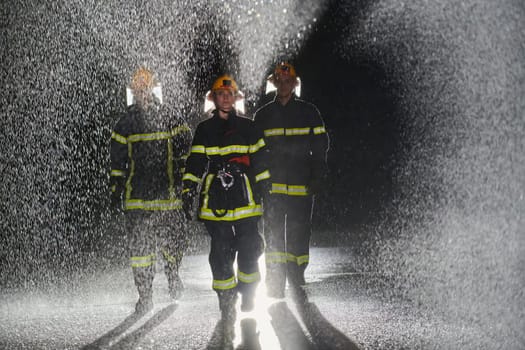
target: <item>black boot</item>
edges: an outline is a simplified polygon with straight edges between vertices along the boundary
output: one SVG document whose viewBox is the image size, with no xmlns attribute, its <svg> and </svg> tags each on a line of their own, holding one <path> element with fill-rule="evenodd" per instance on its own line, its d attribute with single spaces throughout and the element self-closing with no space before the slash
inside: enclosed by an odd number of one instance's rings
<svg viewBox="0 0 525 350">
<path fill-rule="evenodd" d="M 180 299 L 183 293 L 184 285 L 178 273 L 182 258 L 182 253 L 178 253 L 171 256 L 167 251 L 163 251 L 163 255 L 166 262 L 164 269 L 168 282 L 168 288 L 171 299 L 176 300 Z"/>
<path fill-rule="evenodd" d="M 254 296 L 255 298 L 253 291 L 247 291 L 242 293 L 241 311 L 244 312 L 248 312 L 253 310 L 254 308 Z"/>
<path fill-rule="evenodd" d="M 219 305 L 221 313 L 221 319 L 223 327 L 223 344 L 225 348 L 228 348 L 233 341 L 234 337 L 234 325 L 236 318 L 236 313 L 237 291 L 235 288 L 230 290 L 222 291 L 218 292 L 219 301 Z"/>
<path fill-rule="evenodd" d="M 180 277 L 177 272 L 178 271 L 172 271 L 167 275 L 168 279 L 168 283 L 169 293 L 170 297 L 174 300 L 179 300 L 181 297 L 183 293 L 184 289 L 184 285 Z"/>
<path fill-rule="evenodd" d="M 135 310 L 135 314 L 142 316 L 144 315 L 153 309 L 153 304 L 152 297 L 151 295 L 149 296 L 140 296 L 138 302 L 136 303 Z"/>
<path fill-rule="evenodd" d="M 135 313 L 141 316 L 145 314 L 153 309 L 153 299 L 152 297 L 153 293 L 152 289 L 154 274 L 154 268 L 151 266 L 144 268 L 135 268 L 133 269 L 135 284 L 137 288 L 139 296 L 139 299 L 135 307 Z"/>
</svg>

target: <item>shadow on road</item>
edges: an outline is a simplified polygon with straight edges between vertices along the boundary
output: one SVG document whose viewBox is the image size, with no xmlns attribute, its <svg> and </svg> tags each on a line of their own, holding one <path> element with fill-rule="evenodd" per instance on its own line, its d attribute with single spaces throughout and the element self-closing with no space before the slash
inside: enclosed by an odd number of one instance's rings
<svg viewBox="0 0 525 350">
<path fill-rule="evenodd" d="M 241 328 L 241 343 L 237 346 L 236 350 L 262 350 L 259 340 L 259 334 L 257 330 L 257 324 L 255 319 L 251 318 L 248 318 L 241 320 L 240 324 Z"/>
<path fill-rule="evenodd" d="M 121 339 L 115 344 L 111 345 L 112 342 L 116 341 L 119 336 L 123 334 L 136 323 L 143 317 L 134 313 L 125 319 L 116 327 L 99 338 L 92 343 L 81 348 L 81 350 L 96 350 L 100 349 L 125 350 L 133 348 L 144 336 L 167 319 L 176 309 L 178 305 L 174 303 L 160 310 L 155 314 L 141 326 Z"/>
<path fill-rule="evenodd" d="M 305 335 L 300 324 L 284 301 L 271 305 L 268 310 L 271 317 L 271 323 L 282 349 L 291 350 L 314 350 L 316 348 Z"/>
<path fill-rule="evenodd" d="M 318 349 L 351 350 L 359 350 L 359 347 L 345 335 L 337 329 L 322 315 L 317 306 L 314 303 L 308 302 L 303 305 L 297 307 L 298 312 Z"/>
</svg>

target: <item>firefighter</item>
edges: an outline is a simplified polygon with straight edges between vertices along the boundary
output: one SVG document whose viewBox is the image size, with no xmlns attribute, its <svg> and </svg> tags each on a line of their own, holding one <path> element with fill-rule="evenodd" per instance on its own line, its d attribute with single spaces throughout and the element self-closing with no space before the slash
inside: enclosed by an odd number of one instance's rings
<svg viewBox="0 0 525 350">
<path fill-rule="evenodd" d="M 216 79 L 208 96 L 213 102 L 215 107 L 210 117 L 199 124 L 196 129 L 183 178 L 184 185 L 183 199 L 187 214 L 193 215 L 193 198 L 200 193 L 197 214 L 199 220 L 203 222 L 211 238 L 209 258 L 213 279 L 212 287 L 218 295 L 221 317 L 225 325 L 232 325 L 235 319 L 235 306 L 238 292 L 242 295 L 241 311 L 251 311 L 254 306 L 254 293 L 260 278 L 258 260 L 263 252 L 263 240 L 258 231 L 257 222 L 263 212 L 257 190 L 261 184 L 268 180 L 269 173 L 261 161 L 261 157 L 265 144 L 262 135 L 257 132 L 252 120 L 238 115 L 234 104 L 239 95 L 237 84 L 230 75 L 223 75 Z M 234 262 L 237 254 L 237 271 L 234 271 Z"/>
<path fill-rule="evenodd" d="M 268 167 L 272 175 L 270 192 L 264 194 L 263 233 L 266 245 L 265 254 L 267 295 L 273 298 L 284 298 L 287 280 L 296 302 L 306 301 L 304 272 L 309 262 L 309 249 L 314 195 L 322 189 L 322 180 L 325 173 L 326 155 L 328 148 L 328 139 L 324 123 L 317 108 L 312 104 L 299 99 L 293 91 L 299 82 L 294 66 L 287 62 L 277 64 L 272 75 L 268 79 L 277 88 L 275 99 L 258 109 L 254 116 L 255 125 L 264 135 L 268 153 Z"/>
<path fill-rule="evenodd" d="M 139 297 L 134 311 L 141 316 L 153 308 L 152 287 L 155 271 L 157 248 L 164 261 L 164 269 L 167 277 L 170 296 L 174 299 L 179 299 L 184 288 L 178 272 L 183 255 L 188 245 L 182 225 L 184 219 L 181 196 L 183 168 L 191 140 L 191 131 L 185 121 L 170 114 L 160 102 L 154 92 L 159 86 L 152 72 L 142 66 L 133 75 L 130 85 L 133 101 L 115 127 L 111 136 L 111 174 L 110 179 L 112 204 L 124 211 L 130 251 L 130 262 Z"/>
</svg>

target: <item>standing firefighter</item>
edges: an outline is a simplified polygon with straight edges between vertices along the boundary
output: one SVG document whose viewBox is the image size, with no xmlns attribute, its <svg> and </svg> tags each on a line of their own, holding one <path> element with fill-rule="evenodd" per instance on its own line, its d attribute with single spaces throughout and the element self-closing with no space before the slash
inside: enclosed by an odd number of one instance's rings
<svg viewBox="0 0 525 350">
<path fill-rule="evenodd" d="M 298 302 L 305 302 L 306 295 L 302 287 L 305 283 L 304 273 L 309 261 L 309 249 L 313 203 L 313 195 L 322 189 L 322 179 L 324 175 L 328 145 L 328 139 L 323 121 L 317 108 L 311 104 L 299 99 L 293 91 L 298 84 L 295 68 L 291 64 L 284 62 L 277 65 L 269 80 L 277 87 L 276 98 L 259 109 L 254 116 L 255 125 L 264 133 L 269 155 L 267 163 L 272 176 L 270 193 L 264 195 L 264 235 L 266 242 L 265 258 L 266 264 L 266 283 L 268 296 L 275 298 L 283 298 L 287 279 L 294 296 Z"/>
<path fill-rule="evenodd" d="M 124 210 L 130 248 L 130 261 L 139 296 L 135 309 L 136 314 L 143 314 L 152 309 L 152 285 L 155 273 L 157 246 L 164 259 L 170 295 L 173 299 L 179 298 L 184 286 L 177 272 L 188 243 L 182 226 L 183 218 L 181 194 L 183 166 L 191 138 L 191 131 L 183 120 L 171 117 L 153 92 L 158 86 L 151 71 L 141 67 L 134 74 L 130 85 L 133 101 L 115 127 L 111 139 L 111 185 L 113 205 Z"/>
<path fill-rule="evenodd" d="M 251 311 L 254 306 L 254 291 L 260 279 L 258 260 L 263 251 L 263 241 L 258 231 L 257 222 L 263 211 L 256 191 L 269 177 L 269 173 L 261 161 L 262 149 L 265 145 L 262 135 L 257 132 L 252 121 L 237 114 L 234 104 L 239 95 L 236 82 L 229 76 L 225 75 L 218 78 L 214 83 L 208 98 L 213 101 L 215 107 L 210 118 L 200 123 L 196 129 L 184 176 L 184 192 L 183 196 L 186 212 L 191 216 L 193 199 L 196 195 L 199 184 L 201 189 L 198 212 L 198 218 L 204 222 L 211 239 L 211 247 L 209 259 L 213 277 L 213 288 L 217 293 L 224 327 L 232 326 L 235 319 L 235 305 L 238 291 L 242 296 L 241 311 Z M 238 270 L 234 272 L 234 264 L 236 253 Z"/>
</svg>

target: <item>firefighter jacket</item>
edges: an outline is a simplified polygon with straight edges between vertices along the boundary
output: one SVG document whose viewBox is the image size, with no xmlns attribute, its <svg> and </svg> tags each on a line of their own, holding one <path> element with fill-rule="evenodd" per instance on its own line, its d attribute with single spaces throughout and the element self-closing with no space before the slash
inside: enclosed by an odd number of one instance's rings
<svg viewBox="0 0 525 350">
<path fill-rule="evenodd" d="M 156 105 L 144 110 L 135 105 L 131 105 L 116 125 L 111 136 L 111 168 L 110 184 L 114 196 L 123 195 L 123 202 L 124 210 L 171 210 L 181 208 L 182 204 L 180 196 L 182 189 L 182 176 L 184 169 L 185 160 L 191 140 L 191 130 L 183 120 L 175 118 L 161 105 Z"/>
<path fill-rule="evenodd" d="M 243 219 L 262 215 L 262 209 L 259 198 L 255 193 L 255 184 L 268 179 L 270 175 L 264 164 L 262 155 L 265 144 L 261 133 L 255 128 L 252 120 L 237 115 L 234 111 L 230 112 L 227 120 L 222 119 L 215 110 L 210 118 L 200 123 L 197 127 L 186 166 L 186 171 L 183 177 L 184 191 L 196 192 L 199 185 L 201 190 L 199 205 L 198 216 L 200 220 L 232 222 Z"/>
<path fill-rule="evenodd" d="M 321 182 L 326 170 L 326 154 L 328 150 L 328 136 L 326 132 L 324 123 L 317 108 L 313 105 L 302 100 L 293 95 L 286 105 L 282 105 L 277 99 L 261 107 L 254 115 L 254 120 L 257 128 L 263 132 L 269 153 L 267 163 L 272 176 L 271 180 L 272 184 L 270 193 L 294 196 L 306 196 L 315 193 L 321 186 Z"/>
</svg>

